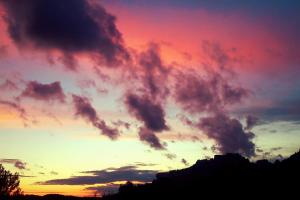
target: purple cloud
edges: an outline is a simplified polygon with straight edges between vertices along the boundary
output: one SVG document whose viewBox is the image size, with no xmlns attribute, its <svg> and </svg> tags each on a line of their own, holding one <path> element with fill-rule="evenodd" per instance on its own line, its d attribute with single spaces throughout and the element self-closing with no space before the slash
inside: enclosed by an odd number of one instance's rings
<svg viewBox="0 0 300 200">
<path fill-rule="evenodd" d="M 64 102 L 65 100 L 65 95 L 62 88 L 60 84 L 60 82 L 55 82 L 47 84 L 40 83 L 36 81 L 32 81 L 28 82 L 25 89 L 22 93 L 21 96 L 24 97 L 28 97 L 39 100 L 48 101 L 52 101 L 57 100 L 61 102 Z"/>
<path fill-rule="evenodd" d="M 226 105 L 230 105 L 240 103 L 243 98 L 247 97 L 249 93 L 247 89 L 229 84 L 229 81 L 216 72 L 209 72 L 204 75 L 200 75 L 196 73 L 190 72 L 192 73 L 180 73 L 176 76 L 175 95 L 175 101 L 187 111 L 194 114 L 204 112 L 216 112 L 222 110 Z"/>
<path fill-rule="evenodd" d="M 251 115 L 247 115 L 246 118 L 246 125 L 245 130 L 251 130 L 256 124 L 257 126 L 258 121 L 259 121 L 258 117 Z"/>
<path fill-rule="evenodd" d="M 131 113 L 139 120 L 143 122 L 146 127 L 150 130 L 158 132 L 165 130 L 168 130 L 168 126 L 166 124 L 165 117 L 165 113 L 162 106 L 159 104 L 152 101 L 146 96 L 142 96 L 142 97 L 132 94 L 127 94 L 126 98 L 125 103 Z"/>
<path fill-rule="evenodd" d="M 165 97 L 169 93 L 169 89 L 166 86 L 167 79 L 170 71 L 168 67 L 164 65 L 160 55 L 160 46 L 154 43 L 149 44 L 149 45 L 147 50 L 142 52 L 138 55 L 138 65 L 139 67 L 140 65 L 142 74 L 141 75 L 140 74 L 143 85 L 142 91 L 143 89 L 144 93 L 150 94 L 153 98 L 161 97 Z"/>
<path fill-rule="evenodd" d="M 1 1 L 6 11 L 5 18 L 8 25 L 8 32 L 13 41 L 20 47 L 32 47 L 45 50 L 55 49 L 61 51 L 64 58 L 63 60 L 70 69 L 74 69 L 74 62 L 68 62 L 73 60 L 72 55 L 76 53 L 83 53 L 88 52 L 92 54 L 93 58 L 111 65 L 118 63 L 125 59 L 129 56 L 123 45 L 122 36 L 115 24 L 116 18 L 105 10 L 102 6 L 95 2 L 82 0 L 74 0 L 71 2 L 68 0 L 29 0 L 25 2 L 20 2 L 17 0 L 12 0 L 8 1 Z"/>
<path fill-rule="evenodd" d="M 107 136 L 111 139 L 113 140 L 117 138 L 119 135 L 119 133 L 117 129 L 109 127 L 102 119 L 100 119 L 96 111 L 92 106 L 89 100 L 85 97 L 78 96 L 76 95 L 72 95 L 73 99 L 73 103 L 75 108 L 75 112 L 76 116 L 80 116 L 84 118 L 89 122 L 95 127 L 100 130 L 102 134 Z"/>
<path fill-rule="evenodd" d="M 146 143 L 151 147 L 157 150 L 165 150 L 165 146 L 161 143 L 160 139 L 153 133 L 154 132 L 146 128 L 142 127 L 143 128 L 140 128 L 139 132 L 139 136 L 140 140 Z"/>
<path fill-rule="evenodd" d="M 225 153 L 239 153 L 245 156 L 250 157 L 255 155 L 255 146 L 252 140 L 254 138 L 254 134 L 251 132 L 244 131 L 242 124 L 236 119 L 228 117 L 228 116 L 222 113 L 218 113 L 211 117 L 205 117 L 199 120 L 197 127 L 204 131 L 208 137 L 214 139 L 217 143 L 217 148 L 220 152 Z"/>
</svg>

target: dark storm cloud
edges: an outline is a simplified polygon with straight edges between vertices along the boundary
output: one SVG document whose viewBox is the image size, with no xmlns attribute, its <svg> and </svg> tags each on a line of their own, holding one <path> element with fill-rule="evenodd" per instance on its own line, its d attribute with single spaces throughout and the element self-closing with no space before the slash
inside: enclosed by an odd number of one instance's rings
<svg viewBox="0 0 300 200">
<path fill-rule="evenodd" d="M 26 169 L 26 163 L 25 163 L 18 159 L 1 159 L 0 162 L 1 163 L 13 164 L 16 168 L 21 170 Z"/>
<path fill-rule="evenodd" d="M 131 113 L 139 120 L 143 122 L 146 127 L 150 130 L 158 132 L 165 130 L 168 130 L 168 126 L 166 124 L 165 117 L 165 113 L 163 108 L 161 104 L 153 102 L 149 97 L 145 96 L 139 96 L 132 94 L 127 94 L 125 101 L 125 103 Z"/>
<path fill-rule="evenodd" d="M 76 176 L 74 176 L 69 178 L 63 179 L 57 179 L 49 180 L 44 182 L 40 182 L 37 184 L 46 185 L 85 185 L 104 184 L 119 181 L 132 181 L 149 182 L 153 180 L 157 171 L 151 170 L 142 170 L 138 169 L 134 166 L 124 166 L 126 167 L 114 168 L 105 169 L 103 170 L 89 171 L 81 172 L 88 175 Z"/>
<path fill-rule="evenodd" d="M 31 46 L 42 49 L 57 49 L 62 51 L 64 55 L 69 55 L 75 53 L 87 52 L 96 53 L 96 56 L 108 63 L 113 64 L 129 56 L 123 46 L 122 37 L 115 24 L 116 18 L 110 14 L 100 5 L 91 1 L 83 0 L 29 0 L 25 1 L 11 0 L 7 1 L 3 0 L 1 2 L 6 9 L 6 14 L 5 19 L 8 25 L 8 29 L 10 36 L 16 44 L 22 47 Z"/>
<path fill-rule="evenodd" d="M 257 125 L 259 119 L 258 118 L 258 117 L 251 115 L 247 115 L 246 118 L 246 125 L 245 130 L 250 130 L 256 125 Z"/>
<path fill-rule="evenodd" d="M 33 98 L 38 100 L 49 101 L 57 100 L 61 102 L 64 102 L 65 100 L 65 95 L 62 88 L 60 84 L 60 82 L 55 82 L 47 84 L 40 83 L 36 81 L 32 81 L 28 82 L 25 89 L 22 93 L 21 96 L 24 97 L 28 97 Z"/>
<path fill-rule="evenodd" d="M 154 132 L 146 128 L 142 127 L 141 127 L 139 131 L 139 139 L 147 144 L 151 147 L 157 150 L 165 150 L 165 146 L 161 143 L 160 139 L 156 136 Z"/>
<path fill-rule="evenodd" d="M 252 140 L 254 138 L 254 134 L 252 132 L 248 132 L 244 130 L 242 125 L 237 119 L 231 118 L 226 115 L 222 113 L 218 113 L 211 117 L 206 117 L 202 118 L 197 126 L 206 133 L 208 137 L 213 139 L 218 143 L 217 148 L 220 152 L 225 153 L 239 153 L 245 156 L 250 157 L 255 155 L 255 146 Z"/>
<path fill-rule="evenodd" d="M 102 134 L 108 136 L 111 140 L 116 139 L 119 135 L 119 133 L 117 129 L 109 127 L 104 120 L 100 119 L 96 111 L 91 104 L 89 100 L 85 97 L 78 96 L 76 95 L 72 95 L 73 99 L 73 103 L 75 108 L 75 112 L 76 116 L 80 116 L 84 118 L 89 122 L 95 127 L 100 130 Z"/>
</svg>

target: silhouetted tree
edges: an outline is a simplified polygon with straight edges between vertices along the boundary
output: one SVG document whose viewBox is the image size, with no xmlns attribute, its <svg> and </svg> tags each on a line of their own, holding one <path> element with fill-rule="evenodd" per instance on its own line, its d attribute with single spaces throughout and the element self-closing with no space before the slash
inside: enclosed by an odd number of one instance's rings
<svg viewBox="0 0 300 200">
<path fill-rule="evenodd" d="M 19 187 L 20 182 L 18 173 L 13 174 L 9 171 L 4 169 L 4 168 L 0 163 L 0 197 L 7 196 L 12 196 L 19 195 L 21 194 L 21 190 Z"/>
</svg>

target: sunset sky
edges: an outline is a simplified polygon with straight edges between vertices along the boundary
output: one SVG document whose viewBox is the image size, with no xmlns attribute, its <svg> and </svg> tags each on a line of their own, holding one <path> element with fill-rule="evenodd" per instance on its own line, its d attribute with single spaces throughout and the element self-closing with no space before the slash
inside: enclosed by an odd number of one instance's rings
<svg viewBox="0 0 300 200">
<path fill-rule="evenodd" d="M 198 160 L 224 153 L 239 153 L 252 160 L 263 159 L 281 159 L 299 150 L 300 144 L 300 1 L 296 0 L 242 0 L 150 0 L 0 0 L 0 163 L 8 169 L 21 175 L 21 187 L 25 194 L 39 194 L 57 193 L 84 196 L 107 193 L 117 190 L 118 185 L 128 180 L 138 183 L 150 182 L 157 172 L 179 169 L 190 166 Z"/>
</svg>

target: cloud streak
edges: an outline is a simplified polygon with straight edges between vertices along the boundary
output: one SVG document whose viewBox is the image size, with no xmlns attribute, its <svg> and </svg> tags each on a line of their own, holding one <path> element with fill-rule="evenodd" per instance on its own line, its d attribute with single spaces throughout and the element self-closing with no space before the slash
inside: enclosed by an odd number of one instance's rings
<svg viewBox="0 0 300 200">
<path fill-rule="evenodd" d="M 157 150 L 163 150 L 167 149 L 165 147 L 160 140 L 154 133 L 154 132 L 146 128 L 142 127 L 139 130 L 139 139 L 147 144 L 151 147 Z"/>
<path fill-rule="evenodd" d="M 19 113 L 20 118 L 25 121 L 27 121 L 28 117 L 27 119 L 27 113 L 25 109 L 20 105 L 17 103 L 11 101 L 1 100 L 0 98 L 0 104 L 7 106 L 15 110 Z"/>
<path fill-rule="evenodd" d="M 141 170 L 136 168 L 136 166 L 123 166 L 125 167 L 115 168 L 110 168 L 102 170 L 88 171 L 81 172 L 88 175 L 78 176 L 74 176 L 69 178 L 63 179 L 57 179 L 49 180 L 44 182 L 40 182 L 37 184 L 46 185 L 86 185 L 105 184 L 114 182 L 119 181 L 132 181 L 149 182 L 153 180 L 157 171 L 153 170 Z"/>
<path fill-rule="evenodd" d="M 117 139 L 118 135 L 119 137 L 119 132 L 117 129 L 109 127 L 104 120 L 100 119 L 96 111 L 93 107 L 90 102 L 86 97 L 78 96 L 73 94 L 72 97 L 75 110 L 75 114 L 76 116 L 80 116 L 84 118 L 89 122 L 95 127 L 100 130 L 102 134 L 108 137 L 113 140 Z"/>
<path fill-rule="evenodd" d="M 18 159 L 1 159 L 0 162 L 1 163 L 13 164 L 15 168 L 19 169 L 20 170 L 28 169 L 26 167 L 26 163 Z"/>
</svg>

